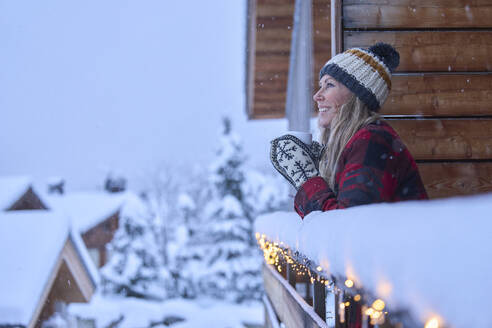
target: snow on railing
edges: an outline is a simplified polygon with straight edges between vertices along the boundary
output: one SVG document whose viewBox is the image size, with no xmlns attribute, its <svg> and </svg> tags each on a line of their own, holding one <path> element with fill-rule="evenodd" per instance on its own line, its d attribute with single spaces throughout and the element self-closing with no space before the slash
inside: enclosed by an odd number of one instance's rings
<svg viewBox="0 0 492 328">
<path fill-rule="evenodd" d="M 303 220 L 294 212 L 276 212 L 258 217 L 255 223 L 256 237 L 265 254 L 266 262 L 279 267 L 281 261 L 288 262 L 290 269 L 310 276 L 311 283 L 320 282 L 336 293 L 341 292 L 364 301 L 367 306 L 361 310 L 374 323 L 380 322 L 381 318 L 394 318 L 409 310 L 420 326 L 433 327 L 492 327 L 492 317 L 488 313 L 492 307 L 492 194 L 469 197 L 427 201 L 412 201 L 389 204 L 374 204 L 333 211 L 312 213 Z M 343 308 L 345 302 L 343 298 L 338 298 L 339 306 Z"/>
</svg>

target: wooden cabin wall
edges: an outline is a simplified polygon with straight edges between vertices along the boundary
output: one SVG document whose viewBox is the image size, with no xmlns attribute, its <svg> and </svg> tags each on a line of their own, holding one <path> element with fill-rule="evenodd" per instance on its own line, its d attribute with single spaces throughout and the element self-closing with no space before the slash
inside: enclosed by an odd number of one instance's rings
<svg viewBox="0 0 492 328">
<path fill-rule="evenodd" d="M 424 183 L 431 198 L 465 195 L 492 191 L 492 57 L 492 0 L 467 1 L 455 0 L 402 0 L 398 1 L 376 0 L 342 0 L 343 48 L 366 47 L 380 41 L 393 45 L 400 54 L 400 65 L 393 77 L 393 88 L 387 101 L 381 111 L 402 138 L 417 161 Z"/>
<path fill-rule="evenodd" d="M 108 254 L 106 248 L 107 244 L 112 241 L 117 230 L 119 226 L 119 220 L 120 214 L 119 209 L 118 211 L 94 227 L 87 231 L 82 234 L 82 238 L 85 244 L 88 249 L 98 249 L 99 255 L 99 263 L 96 263 L 97 267 L 101 267 L 105 265 L 109 259 L 108 258 Z"/>
<path fill-rule="evenodd" d="M 246 89 L 247 93 L 247 107 L 249 119 L 257 119 L 280 118 L 285 117 L 285 108 L 290 55 L 291 40 L 293 28 L 293 20 L 295 0 L 248 0 L 248 44 L 247 49 L 248 57 Z M 319 70 L 331 55 L 330 6 L 330 0 L 313 0 L 313 27 L 314 75 L 313 88 L 317 87 Z"/>
<path fill-rule="evenodd" d="M 32 187 L 29 187 L 27 191 L 12 205 L 6 209 L 7 211 L 26 210 L 45 210 L 49 208 L 45 205 L 34 191 Z"/>
</svg>

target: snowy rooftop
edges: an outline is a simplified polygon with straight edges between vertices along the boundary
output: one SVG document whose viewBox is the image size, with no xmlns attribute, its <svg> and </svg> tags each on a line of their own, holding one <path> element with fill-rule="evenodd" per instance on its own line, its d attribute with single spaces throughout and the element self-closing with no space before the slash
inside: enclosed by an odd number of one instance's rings
<svg viewBox="0 0 492 328">
<path fill-rule="evenodd" d="M 90 192 L 74 192 L 62 195 L 48 195 L 44 197 L 49 207 L 55 210 L 64 212 L 70 217 L 74 226 L 82 233 L 86 232 L 120 210 L 124 204 L 131 199 L 133 200 L 138 197 L 131 192 L 114 193 L 110 193 L 102 191 L 92 191 Z"/>
<path fill-rule="evenodd" d="M 32 183 L 31 178 L 24 176 L 2 176 L 0 179 L 0 210 L 5 210 L 11 206 L 31 187 Z"/>
<path fill-rule="evenodd" d="M 98 274 L 90 258 L 77 233 L 70 233 L 70 226 L 68 218 L 60 213 L 56 213 L 49 211 L 16 211 L 0 213 L 0 266 L 2 270 L 0 282 L 0 324 L 13 324 L 28 325 L 50 275 L 54 267 L 66 240 L 70 237 L 90 274 L 93 283 L 97 284 L 99 280 Z"/>
<path fill-rule="evenodd" d="M 256 232 L 266 235 L 268 239 L 288 246 L 299 251 L 321 266 L 326 273 L 345 276 L 384 300 L 390 310 L 399 307 L 410 309 L 422 323 L 432 316 L 439 316 L 454 327 L 492 327 L 492 317 L 483 314 L 492 308 L 492 260 L 492 194 L 471 197 L 389 204 L 375 204 L 325 212 L 313 212 L 302 221 L 295 212 L 278 212 L 258 217 L 255 226 Z"/>
</svg>

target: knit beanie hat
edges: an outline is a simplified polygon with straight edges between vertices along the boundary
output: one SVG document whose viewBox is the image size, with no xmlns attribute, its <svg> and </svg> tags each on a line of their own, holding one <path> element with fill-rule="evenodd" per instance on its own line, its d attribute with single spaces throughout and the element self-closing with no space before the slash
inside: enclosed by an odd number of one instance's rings
<svg viewBox="0 0 492 328">
<path fill-rule="evenodd" d="M 350 90 L 371 110 L 377 112 L 384 103 L 391 89 L 391 74 L 399 64 L 400 55 L 391 45 L 384 43 L 377 43 L 368 49 L 356 48 L 352 48 L 331 58 L 323 67 L 320 72 L 320 80 L 326 73 L 346 86 Z"/>
</svg>

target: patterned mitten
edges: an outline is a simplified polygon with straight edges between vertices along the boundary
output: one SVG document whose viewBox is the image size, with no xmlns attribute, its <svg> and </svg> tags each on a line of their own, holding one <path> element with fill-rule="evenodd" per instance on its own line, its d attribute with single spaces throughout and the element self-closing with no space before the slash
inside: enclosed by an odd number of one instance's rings
<svg viewBox="0 0 492 328">
<path fill-rule="evenodd" d="M 323 145 L 322 145 L 316 141 L 313 141 L 310 146 L 311 153 L 312 153 L 315 159 L 315 163 L 317 168 L 319 169 L 319 162 L 325 150 L 325 146 Z"/>
<path fill-rule="evenodd" d="M 285 135 L 271 141 L 271 145 L 270 158 L 273 165 L 277 171 L 281 174 L 297 189 L 306 181 L 310 178 L 319 175 L 316 158 L 309 147 L 297 138 L 291 135 Z"/>
</svg>

